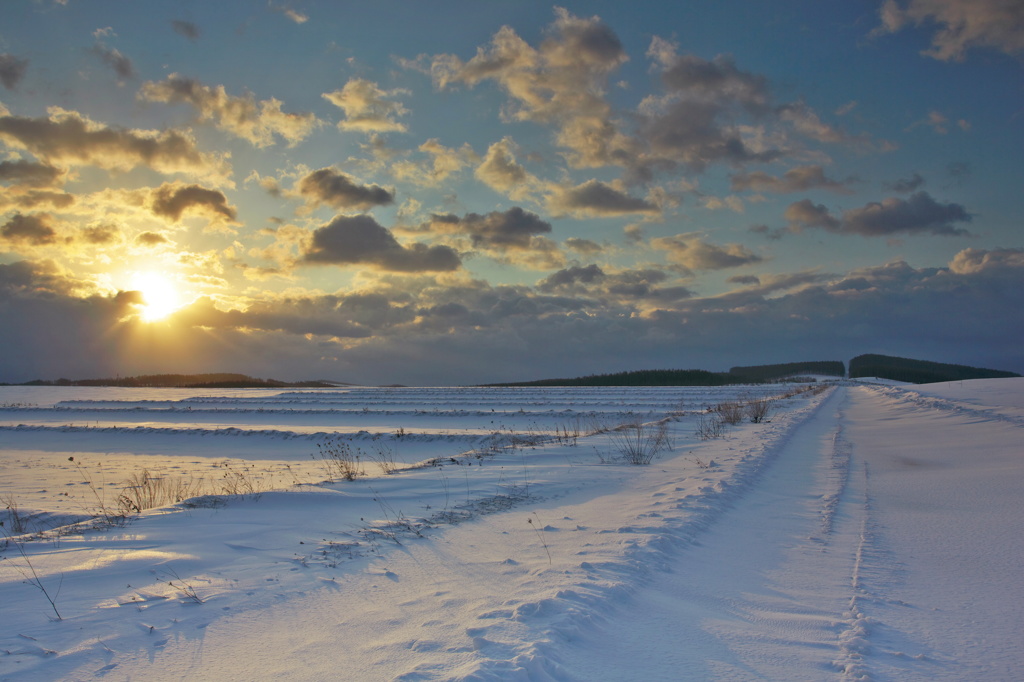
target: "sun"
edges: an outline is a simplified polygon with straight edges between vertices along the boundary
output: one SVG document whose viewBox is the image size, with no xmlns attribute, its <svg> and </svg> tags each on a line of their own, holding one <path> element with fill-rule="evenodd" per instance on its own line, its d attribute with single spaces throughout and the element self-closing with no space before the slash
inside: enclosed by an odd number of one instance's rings
<svg viewBox="0 0 1024 682">
<path fill-rule="evenodd" d="M 182 306 L 180 295 L 174 283 L 168 277 L 156 272 L 137 272 L 132 279 L 131 288 L 141 293 L 143 298 L 142 319 L 147 322 L 153 322 L 163 319 Z"/>
</svg>

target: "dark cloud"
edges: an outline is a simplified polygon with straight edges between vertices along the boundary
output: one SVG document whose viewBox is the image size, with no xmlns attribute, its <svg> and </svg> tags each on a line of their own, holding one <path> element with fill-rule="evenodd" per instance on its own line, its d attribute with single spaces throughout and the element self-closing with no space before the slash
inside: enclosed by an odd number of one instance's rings
<svg viewBox="0 0 1024 682">
<path fill-rule="evenodd" d="M 954 227 L 955 223 L 971 223 L 972 217 L 963 206 L 955 203 L 939 204 L 927 192 L 917 192 L 906 200 L 890 198 L 878 203 L 871 203 L 859 209 L 854 209 L 844 212 L 842 230 L 866 236 L 883 236 L 899 233 L 928 233 L 938 235 L 960 235 L 969 234 L 965 229 Z"/>
<path fill-rule="evenodd" d="M 514 207 L 505 211 L 495 211 L 484 215 L 472 213 L 460 217 L 453 214 L 433 215 L 430 220 L 412 228 L 404 228 L 404 231 L 414 234 L 429 234 L 450 236 L 446 241 L 461 251 L 485 255 L 498 261 L 536 270 L 547 270 L 563 267 L 567 259 L 558 244 L 544 235 L 552 231 L 551 224 L 533 213 L 518 207 Z"/>
<path fill-rule="evenodd" d="M 117 227 L 110 225 L 99 225 L 87 227 L 82 229 L 82 239 L 87 243 L 95 245 L 105 245 L 118 243 L 123 239 L 120 231 Z"/>
<path fill-rule="evenodd" d="M 649 368 L 681 366 L 713 368 L 823 357 L 846 360 L 865 351 L 1023 371 L 1024 357 L 1018 340 L 1024 336 L 1024 300 L 1018 294 L 1024 275 L 1022 249 L 966 250 L 954 257 L 949 267 L 916 269 L 901 261 L 833 277 L 811 272 L 762 280 L 762 292 L 745 290 L 712 298 L 695 298 L 681 287 L 649 288 L 647 295 L 636 299 L 553 294 L 522 286 L 492 286 L 480 280 L 449 286 L 432 285 L 408 291 L 382 289 L 351 296 L 288 297 L 262 301 L 247 310 L 221 310 L 206 298 L 176 315 L 177 334 L 147 333 L 143 326 L 125 322 L 138 304 L 137 295 L 86 296 L 53 265 L 17 263 L 0 267 L 0 380 L 111 375 L 129 362 L 137 373 L 217 371 L 225 368 L 258 376 L 272 365 L 282 378 L 324 377 L 364 383 L 461 384 Z M 606 293 L 615 274 L 605 273 L 582 286 Z M 659 276 L 633 271 L 629 278 L 639 285 Z M 566 280 L 589 277 L 582 268 Z"/>
<path fill-rule="evenodd" d="M 157 232 L 145 231 L 136 236 L 135 243 L 142 246 L 150 247 L 159 246 L 170 243 L 170 240 L 163 234 Z"/>
<path fill-rule="evenodd" d="M 683 164 L 696 171 L 701 171 L 710 164 L 721 163 L 740 165 L 751 162 L 770 162 L 784 154 L 778 149 L 757 150 L 748 145 L 743 139 L 738 129 L 721 123 L 719 119 L 723 116 L 723 106 L 715 102 L 704 102 L 679 99 L 666 101 L 659 111 L 646 115 L 641 126 L 641 134 L 651 147 L 651 158 L 644 160 L 645 165 L 655 165 L 659 160 Z"/>
<path fill-rule="evenodd" d="M 551 225 L 532 212 L 526 211 L 517 206 L 503 212 L 494 211 L 485 215 L 470 213 L 461 218 L 451 214 L 434 216 L 429 224 L 431 231 L 469 235 L 473 248 L 494 249 L 516 249 L 525 250 L 535 248 L 534 236 L 552 232 Z"/>
<path fill-rule="evenodd" d="M 665 52 L 667 45 L 661 45 L 659 56 L 664 56 L 661 78 L 668 91 L 686 94 L 689 99 L 716 102 L 720 104 L 734 103 L 755 114 L 767 113 L 770 98 L 767 80 L 764 76 L 739 70 L 731 57 L 723 55 L 708 61 L 693 55 L 669 55 Z"/>
<path fill-rule="evenodd" d="M 728 282 L 749 285 L 738 292 L 732 292 L 721 297 L 734 305 L 742 305 L 748 300 L 757 301 L 765 296 L 776 295 L 780 292 L 790 292 L 810 286 L 826 284 L 836 280 L 836 275 L 823 273 L 815 270 L 801 272 L 777 274 L 766 274 L 759 277 L 753 276 L 738 276 L 729 278 Z"/>
<path fill-rule="evenodd" d="M 773 148 L 760 148 L 745 140 L 737 121 L 744 117 L 763 118 L 772 114 L 770 94 L 765 77 L 739 70 L 730 57 L 721 56 L 709 61 L 692 55 L 676 54 L 677 45 L 655 37 L 647 53 L 658 65 L 666 92 L 665 96 L 649 98 L 641 108 L 639 134 L 647 148 L 646 157 L 638 161 L 641 166 L 653 167 L 660 163 L 682 164 L 698 171 L 713 163 L 741 164 L 753 161 L 770 161 L 782 155 L 783 151 Z"/>
<path fill-rule="evenodd" d="M 0 55 L 0 81 L 6 89 L 13 90 L 25 75 L 29 63 L 27 59 L 22 59 L 8 53 L 4 53 Z"/>
<path fill-rule="evenodd" d="M 810 199 L 804 199 L 789 205 L 784 214 L 792 230 L 798 231 L 804 228 L 821 228 L 836 232 L 840 231 L 842 221 L 832 216 L 828 208 L 821 204 L 814 204 Z"/>
<path fill-rule="evenodd" d="M 659 208 L 645 199 L 635 198 L 607 184 L 597 180 L 590 180 L 574 187 L 558 189 L 550 198 L 548 204 L 550 209 L 557 214 L 573 214 L 589 216 L 614 216 L 634 214 L 653 214 L 661 212 Z"/>
<path fill-rule="evenodd" d="M 604 272 L 596 263 L 583 267 L 575 266 L 557 271 L 536 284 L 538 290 L 547 293 L 571 287 L 578 283 L 589 285 L 603 281 L 606 277 Z"/>
<path fill-rule="evenodd" d="M 915 191 L 925 184 L 925 180 L 920 174 L 915 172 L 910 177 L 899 179 L 892 183 L 887 183 L 886 188 L 899 193 L 909 193 Z"/>
<path fill-rule="evenodd" d="M 61 169 L 45 164 L 24 160 L 17 160 L 0 162 L 0 181 L 11 182 L 16 185 L 45 186 L 54 184 L 64 174 Z"/>
<path fill-rule="evenodd" d="M 811 165 L 794 168 L 784 173 L 781 178 L 763 172 L 739 173 L 731 177 L 733 191 L 742 191 L 749 190 L 759 192 L 789 193 L 817 189 L 822 189 L 849 195 L 850 191 L 846 183 L 827 178 L 821 166 L 817 165 Z"/>
<path fill-rule="evenodd" d="M 120 80 L 127 80 L 135 77 L 135 70 L 131 60 L 117 49 L 108 46 L 102 43 L 98 43 L 91 48 L 91 53 L 97 57 L 114 71 Z"/>
<path fill-rule="evenodd" d="M 12 209 L 31 210 L 52 210 L 56 211 L 67 208 L 77 202 L 75 196 L 66 192 L 30 189 L 14 186 L 6 192 L 0 194 L 0 212 L 5 212 Z"/>
<path fill-rule="evenodd" d="M 196 24 L 190 21 L 174 20 L 170 23 L 174 32 L 192 41 L 196 41 L 201 36 L 201 28 Z"/>
<path fill-rule="evenodd" d="M 364 210 L 372 207 L 392 204 L 395 193 L 377 185 L 357 185 L 352 178 L 334 168 L 322 168 L 303 177 L 297 185 L 298 192 L 310 204 L 314 206 L 326 205 L 338 209 L 351 209 Z"/>
<path fill-rule="evenodd" d="M 13 146 L 27 150 L 41 159 L 57 163 L 93 165 L 103 168 L 127 170 L 139 166 L 146 166 L 162 172 L 180 172 L 222 178 L 227 172 L 225 165 L 220 159 L 199 152 L 193 140 L 185 135 L 174 131 L 166 131 L 156 134 L 134 130 L 101 126 L 75 112 L 53 109 L 49 118 L 33 118 L 17 116 L 0 116 L 0 138 Z"/>
<path fill-rule="evenodd" d="M 573 266 L 558 271 L 537 283 L 536 290 L 542 293 L 557 293 L 570 296 L 589 295 L 594 302 L 588 306 L 596 311 L 607 307 L 609 303 L 597 303 L 597 301 L 638 301 L 671 302 L 688 299 L 694 294 L 688 289 L 681 286 L 660 287 L 669 277 L 664 271 L 650 268 L 607 272 L 595 263 L 587 266 Z"/>
<path fill-rule="evenodd" d="M 21 242 L 33 245 L 42 245 L 51 244 L 56 241 L 56 232 L 52 226 L 50 216 L 43 214 L 24 215 L 17 212 L 0 230 L 0 237 L 11 242 Z"/>
<path fill-rule="evenodd" d="M 150 208 L 154 214 L 167 218 L 175 222 L 179 221 L 185 213 L 203 215 L 219 223 L 234 223 L 236 218 L 236 209 L 228 203 L 227 197 L 221 191 L 208 189 L 198 185 L 184 185 L 180 183 L 166 183 L 152 192 L 149 201 Z"/>
<path fill-rule="evenodd" d="M 311 264 L 364 265 L 395 272 L 427 272 L 450 271 L 460 268 L 461 262 L 457 253 L 448 246 L 430 246 L 420 243 L 415 243 L 407 247 L 400 245 L 388 229 L 378 224 L 370 215 L 338 216 L 330 223 L 314 231 L 311 241 L 303 257 L 304 261 Z"/>
<path fill-rule="evenodd" d="M 957 161 L 949 163 L 946 169 L 948 176 L 952 179 L 953 183 L 958 185 L 962 184 L 972 176 L 972 169 L 969 163 L 965 161 Z"/>
<path fill-rule="evenodd" d="M 609 274 L 604 284 L 605 290 L 609 295 L 621 298 L 632 299 L 647 299 L 658 302 L 665 302 L 669 303 L 693 297 L 693 292 L 683 286 L 657 286 L 669 280 L 669 275 L 660 269 L 644 268 L 640 269 L 625 270 Z"/>
<path fill-rule="evenodd" d="M 364 338 L 372 335 L 373 329 L 356 321 L 350 306 L 347 310 L 342 299 L 334 296 L 311 297 L 286 297 L 257 302 L 244 312 L 236 309 L 224 311 L 217 308 L 211 299 L 204 297 L 177 313 L 175 319 L 177 323 L 217 329 L 247 329 L 268 332 L 285 332 L 291 338 L 313 335 L 339 338 Z"/>
<path fill-rule="evenodd" d="M 806 199 L 790 205 L 784 214 L 795 232 L 804 228 L 815 227 L 842 234 L 859 234 L 866 237 L 902 234 L 928 234 L 950 236 L 970 234 L 967 230 L 955 226 L 956 223 L 969 223 L 973 218 L 962 205 L 954 203 L 943 204 L 936 201 L 926 192 L 917 192 L 905 200 L 900 198 L 888 198 L 880 202 L 872 202 L 862 207 L 845 211 L 840 219 L 833 216 L 824 205 L 816 205 Z"/>
</svg>

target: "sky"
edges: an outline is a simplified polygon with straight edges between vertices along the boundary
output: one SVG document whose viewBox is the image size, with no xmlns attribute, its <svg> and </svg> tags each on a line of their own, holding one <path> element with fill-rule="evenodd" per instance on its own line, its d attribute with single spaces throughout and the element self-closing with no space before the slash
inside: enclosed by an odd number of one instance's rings
<svg viewBox="0 0 1024 682">
<path fill-rule="evenodd" d="M 1024 238 L 1020 233 L 1024 188 L 1024 3 L 1019 0 L 934 0 L 738 2 L 373 2 L 282 1 L 164 2 L 26 0 L 3 3 L 0 31 L 0 381 L 228 371 L 287 380 L 324 379 L 366 384 L 451 385 L 525 380 L 658 368 L 726 370 L 735 365 L 828 360 L 878 353 L 1024 372 Z"/>
</svg>

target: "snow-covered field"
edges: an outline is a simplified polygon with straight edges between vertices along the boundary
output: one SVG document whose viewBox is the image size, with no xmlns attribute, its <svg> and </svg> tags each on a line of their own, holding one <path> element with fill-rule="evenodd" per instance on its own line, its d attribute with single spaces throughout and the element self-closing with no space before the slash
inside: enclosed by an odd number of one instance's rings
<svg viewBox="0 0 1024 682">
<path fill-rule="evenodd" d="M 489 389 L 185 390 L 0 387 L 0 498 L 6 507 L 0 566 L 0 680 L 324 680 L 639 680 L 1020 680 L 1024 466 L 1024 378 L 920 386 L 845 384 L 773 400 L 768 421 L 724 426 L 720 437 L 706 438 L 720 404 L 769 398 L 785 388 Z M 658 439 L 663 432 L 671 446 L 645 467 L 622 461 L 626 437 Z M 135 513 L 118 499 L 185 490 L 189 500 Z"/>
</svg>

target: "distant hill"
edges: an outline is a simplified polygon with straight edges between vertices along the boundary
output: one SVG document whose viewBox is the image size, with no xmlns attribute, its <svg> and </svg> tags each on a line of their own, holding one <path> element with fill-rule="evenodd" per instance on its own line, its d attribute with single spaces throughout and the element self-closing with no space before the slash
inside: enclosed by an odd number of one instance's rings
<svg viewBox="0 0 1024 682">
<path fill-rule="evenodd" d="M 490 384 L 495 386 L 718 386 L 753 383 L 771 383 L 811 374 L 841 377 L 845 376 L 845 364 L 840 361 L 816 361 L 782 364 L 739 367 L 733 367 L 727 372 L 713 372 L 695 369 L 683 370 L 674 369 L 642 370 L 567 378 L 546 379 L 524 382 Z"/>
<path fill-rule="evenodd" d="M 19 385 L 32 386 L 73 386 L 118 387 L 182 388 L 327 388 L 340 385 L 334 382 L 319 381 L 285 382 L 272 379 L 254 378 L 243 374 L 227 373 L 210 373 L 206 374 L 166 374 L 78 380 L 60 379 L 51 381 L 41 380 L 30 381 Z"/>
<path fill-rule="evenodd" d="M 716 373 L 703 370 L 694 370 L 643 370 L 594 375 L 572 378 L 545 379 L 525 382 L 490 384 L 492 386 L 660 386 L 720 386 L 735 383 L 734 378 L 726 373 Z"/>
<path fill-rule="evenodd" d="M 809 362 L 803 362 L 752 366 L 738 366 L 730 369 L 729 374 L 741 379 L 743 383 L 751 383 L 770 382 L 803 375 L 817 375 L 834 376 L 838 378 L 844 377 L 846 371 L 844 363 L 840 361 L 813 361 Z"/>
<path fill-rule="evenodd" d="M 983 378 L 1002 378 L 1019 377 L 1020 375 L 1012 372 L 941 363 L 874 354 L 868 354 L 854 357 L 850 362 L 850 378 L 874 377 L 919 384 Z"/>
</svg>

